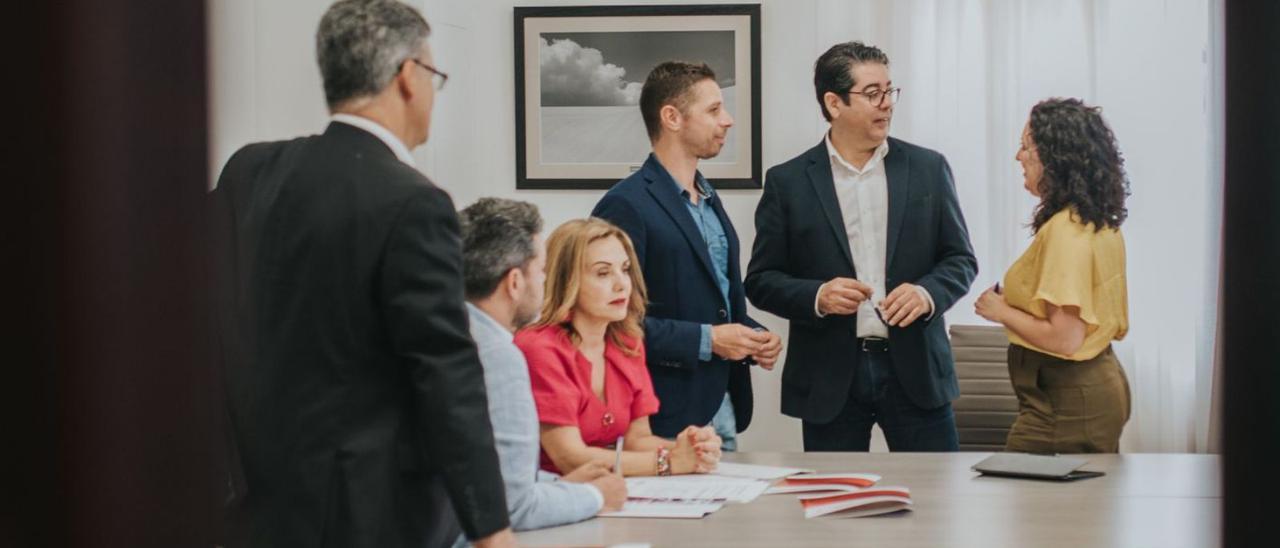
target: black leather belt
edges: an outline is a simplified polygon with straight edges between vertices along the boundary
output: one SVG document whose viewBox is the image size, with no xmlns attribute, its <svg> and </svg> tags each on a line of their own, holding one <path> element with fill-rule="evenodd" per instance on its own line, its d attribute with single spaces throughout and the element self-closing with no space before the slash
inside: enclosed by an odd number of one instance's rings
<svg viewBox="0 0 1280 548">
<path fill-rule="evenodd" d="M 881 353 L 889 351 L 889 340 L 885 338 L 874 337 L 860 338 L 859 343 L 862 351 L 867 352 Z"/>
</svg>

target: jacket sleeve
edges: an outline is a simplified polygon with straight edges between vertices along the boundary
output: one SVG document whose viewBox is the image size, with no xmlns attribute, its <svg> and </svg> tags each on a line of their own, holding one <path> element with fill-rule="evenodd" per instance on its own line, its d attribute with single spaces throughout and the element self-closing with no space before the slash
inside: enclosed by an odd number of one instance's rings
<svg viewBox="0 0 1280 548">
<path fill-rule="evenodd" d="M 537 412 L 533 399 L 526 359 L 519 349 L 509 344 L 488 345 L 481 343 L 481 355 L 486 371 L 485 377 L 494 436 L 500 460 L 512 527 L 518 531 L 538 529 L 580 521 L 591 517 L 600 510 L 602 500 L 596 488 L 590 485 L 560 481 L 539 481 L 538 466 L 540 440 L 536 418 Z"/>
<path fill-rule="evenodd" d="M 463 297 L 459 224 L 450 198 L 440 190 L 432 188 L 407 200 L 394 222 L 385 245 L 378 288 L 382 316 L 392 348 L 407 371 L 420 438 L 430 462 L 441 474 L 462 528 L 469 539 L 482 538 L 509 526 L 503 483 L 489 417 L 482 367 L 467 328 L 468 322 Z"/>
<path fill-rule="evenodd" d="M 915 282 L 927 290 L 934 303 L 933 313 L 925 322 L 931 322 L 939 318 L 967 293 L 977 273 L 977 261 L 970 242 L 966 224 L 961 211 L 951 170 L 945 158 L 940 158 L 939 175 L 941 188 L 937 190 L 942 198 L 939 202 L 940 212 L 937 239 L 938 244 L 935 255 L 933 269 Z"/>
<path fill-rule="evenodd" d="M 696 322 L 656 317 L 645 315 L 645 346 L 650 364 L 669 367 L 691 368 L 697 366 L 702 332 L 701 324 Z M 611 222 L 626 232 L 631 239 L 638 257 L 641 262 L 640 269 L 644 271 L 648 244 L 647 233 L 644 220 L 632 204 L 620 196 L 611 193 L 605 195 L 593 210 L 592 215 Z"/>
<path fill-rule="evenodd" d="M 799 278 L 790 274 L 789 220 L 782 199 L 782 194 L 778 189 L 778 178 L 775 167 L 767 173 L 763 193 L 755 213 L 756 234 L 744 284 L 746 296 L 756 307 L 791 321 L 816 321 L 817 317 L 814 305 L 819 289 L 824 281 Z"/>
</svg>

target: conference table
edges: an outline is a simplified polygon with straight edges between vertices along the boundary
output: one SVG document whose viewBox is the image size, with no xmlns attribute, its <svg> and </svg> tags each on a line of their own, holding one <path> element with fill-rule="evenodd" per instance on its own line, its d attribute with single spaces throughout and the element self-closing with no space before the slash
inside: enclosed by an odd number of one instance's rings
<svg viewBox="0 0 1280 548">
<path fill-rule="evenodd" d="M 981 476 L 969 469 L 991 453 L 726 453 L 724 461 L 812 469 L 820 473 L 871 473 L 883 476 L 879 484 L 910 488 L 914 509 L 887 515 L 857 518 L 805 518 L 795 495 L 763 495 L 748 504 L 731 504 L 701 519 L 597 518 L 575 524 L 517 534 L 521 546 L 607 546 L 631 543 L 650 546 L 761 547 L 816 546 L 991 547 L 1212 547 L 1220 545 L 1221 499 L 1220 460 L 1217 455 L 1161 454 L 1081 455 L 1090 462 L 1081 469 L 1104 471 L 1105 476 L 1068 482 L 1056 482 Z"/>
</svg>

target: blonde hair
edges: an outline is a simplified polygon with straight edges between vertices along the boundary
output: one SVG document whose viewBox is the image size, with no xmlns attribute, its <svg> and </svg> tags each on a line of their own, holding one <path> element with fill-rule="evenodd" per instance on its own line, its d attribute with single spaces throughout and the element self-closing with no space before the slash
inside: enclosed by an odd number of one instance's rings
<svg viewBox="0 0 1280 548">
<path fill-rule="evenodd" d="M 609 323 L 605 336 L 626 354 L 632 356 L 638 355 L 643 339 L 643 321 L 647 299 L 647 292 L 640 269 L 640 265 L 631 240 L 625 232 L 615 225 L 599 218 L 593 218 L 571 220 L 561 225 L 552 232 L 547 241 L 545 298 L 540 316 L 532 327 L 562 325 L 568 330 L 572 341 L 577 345 L 582 340 L 569 321 L 577 302 L 586 259 L 586 249 L 592 242 L 611 237 L 618 238 L 631 264 L 630 272 L 631 288 L 626 319 Z"/>
</svg>

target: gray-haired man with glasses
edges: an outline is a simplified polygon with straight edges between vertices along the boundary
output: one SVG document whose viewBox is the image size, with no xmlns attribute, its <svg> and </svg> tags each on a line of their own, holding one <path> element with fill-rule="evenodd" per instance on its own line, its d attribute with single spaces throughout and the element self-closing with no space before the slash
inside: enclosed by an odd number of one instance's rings
<svg viewBox="0 0 1280 548">
<path fill-rule="evenodd" d="M 433 66 L 428 24 L 412 6 L 391 0 L 344 0 L 333 4 L 321 19 L 316 36 L 317 58 L 332 119 L 322 135 L 245 146 L 227 162 L 215 191 L 221 340 L 224 347 L 229 416 L 239 470 L 229 513 L 231 545 L 268 546 L 414 547 L 449 546 L 463 532 L 479 546 L 514 546 L 487 403 L 482 366 L 470 335 L 464 299 L 459 221 L 450 197 L 415 168 L 410 150 L 427 141 L 434 97 L 446 76 Z"/>
<path fill-rule="evenodd" d="M 830 127 L 821 143 L 791 160 L 769 169 L 756 214 L 756 236 L 745 282 L 747 297 L 759 308 L 790 319 L 789 350 L 782 378 L 782 413 L 802 419 L 804 447 L 808 451 L 868 451 L 872 424 L 879 424 L 892 451 L 953 451 L 959 449 L 951 402 L 959 392 L 942 314 L 967 292 L 977 268 L 949 167 L 942 154 L 888 136 L 890 125 L 901 91 L 890 79 L 888 57 L 879 49 L 856 41 L 834 45 L 815 62 L 815 96 Z"/>
</svg>

